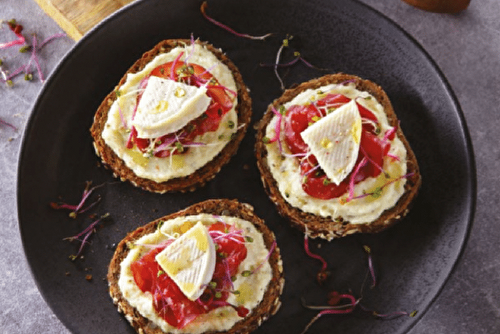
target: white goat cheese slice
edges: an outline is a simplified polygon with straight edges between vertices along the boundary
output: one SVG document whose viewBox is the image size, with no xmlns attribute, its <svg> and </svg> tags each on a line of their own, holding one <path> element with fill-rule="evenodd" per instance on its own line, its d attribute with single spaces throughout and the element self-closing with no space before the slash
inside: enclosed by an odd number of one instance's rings
<svg viewBox="0 0 500 334">
<path fill-rule="evenodd" d="M 156 138 L 166 134 L 172 133 L 184 127 L 192 120 L 203 114 L 209 105 L 211 100 L 206 94 L 207 89 L 203 86 L 199 87 L 192 86 L 179 82 L 154 76 L 149 77 L 147 85 L 139 103 L 137 109 L 132 125 L 136 128 L 139 138 Z"/>
<path fill-rule="evenodd" d="M 352 101 L 335 110 L 311 125 L 301 133 L 302 138 L 316 158 L 320 166 L 324 171 L 328 178 L 337 185 L 343 181 L 352 170 L 355 165 L 358 155 L 361 137 L 362 122 L 356 102 Z"/>
<path fill-rule="evenodd" d="M 216 257 L 215 247 L 206 227 L 200 221 L 198 223 L 165 248 L 163 251 L 156 255 L 155 259 L 163 270 L 168 274 L 186 296 L 188 298 L 193 301 L 200 297 L 208 284 L 211 280 L 215 269 Z"/>
</svg>

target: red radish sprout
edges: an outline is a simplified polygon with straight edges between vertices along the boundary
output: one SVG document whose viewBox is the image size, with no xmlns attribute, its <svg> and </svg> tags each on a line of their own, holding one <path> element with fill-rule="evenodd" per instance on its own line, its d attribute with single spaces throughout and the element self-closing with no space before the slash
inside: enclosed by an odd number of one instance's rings
<svg viewBox="0 0 500 334">
<path fill-rule="evenodd" d="M 367 162 L 367 160 L 366 156 L 365 156 L 356 167 L 356 168 L 352 174 L 349 181 L 349 194 L 345 202 L 346 203 L 352 200 L 354 196 L 354 192 L 355 180 L 357 175 L 363 166 L 365 166 Z"/>
<path fill-rule="evenodd" d="M 170 79 L 173 80 L 175 79 L 175 74 L 174 70 L 178 61 L 179 61 L 182 56 L 183 56 L 184 52 L 181 52 L 175 59 L 171 66 L 171 68 Z"/>
<path fill-rule="evenodd" d="M 1 119 L 0 120 L 0 124 L 10 127 L 14 130 L 17 131 L 17 128 L 13 125 Z"/>
<path fill-rule="evenodd" d="M 158 152 L 170 149 L 172 144 L 177 141 L 177 138 L 175 137 L 170 137 L 172 138 L 168 138 L 165 142 L 161 144 L 157 147 L 154 149 L 154 153 L 158 153 Z"/>
<path fill-rule="evenodd" d="M 396 132 L 399 125 L 399 123 L 398 121 L 398 125 L 397 125 L 386 131 L 382 140 L 383 144 L 384 143 L 388 142 L 389 138 L 394 135 L 395 131 Z"/>
<path fill-rule="evenodd" d="M 386 314 L 380 314 L 363 306 L 360 302 L 361 302 L 362 297 L 357 299 L 351 294 L 340 294 L 336 291 L 333 291 L 328 294 L 328 306 L 315 306 L 307 305 L 302 297 L 301 299 L 303 307 L 313 310 L 321 310 L 308 324 L 303 331 L 302 334 L 306 333 L 314 322 L 315 322 L 322 316 L 328 314 L 343 314 L 352 313 L 358 305 L 364 311 L 369 312 L 374 316 L 381 319 L 391 320 L 401 316 L 406 316 L 413 317 L 417 314 L 416 310 L 410 313 L 403 311 L 398 311 Z M 371 255 L 371 250 L 369 246 L 363 245 L 364 250 L 368 255 L 368 270 L 373 280 L 372 289 L 376 284 L 376 278 Z M 339 304 L 342 299 L 347 299 L 351 302 L 349 304 L 339 305 Z M 367 276 L 366 275 L 361 288 L 360 295 L 362 296 Z"/>
<path fill-rule="evenodd" d="M 96 226 L 101 222 L 106 219 L 110 216 L 109 213 L 107 213 L 103 215 L 98 219 L 93 222 L 84 230 L 78 234 L 72 237 L 65 238 L 64 240 L 72 241 L 77 240 L 81 242 L 79 249 L 76 255 L 71 255 L 70 258 L 73 261 L 77 259 L 81 254 L 84 248 L 85 244 L 87 244 L 88 240 L 91 235 L 95 230 Z M 83 235 L 83 239 L 79 239 L 82 237 Z"/>
<path fill-rule="evenodd" d="M 201 142 L 193 142 L 187 141 L 189 142 L 184 142 L 183 145 L 187 147 L 196 147 L 205 146 L 208 144 Z"/>
<path fill-rule="evenodd" d="M 231 93 L 232 95 L 237 96 L 237 93 L 234 91 L 222 85 L 208 85 L 205 87 L 215 89 L 222 89 L 227 92 Z"/>
<path fill-rule="evenodd" d="M 264 263 L 268 261 L 272 253 L 276 247 L 277 244 L 275 240 L 274 240 L 267 255 L 263 261 L 253 270 L 252 270 L 251 274 L 253 274 L 259 270 L 264 264 Z"/>
<path fill-rule="evenodd" d="M 319 284 L 322 284 L 326 279 L 329 273 L 328 274 L 327 267 L 327 263 L 325 259 L 319 255 L 312 253 L 309 248 L 309 242 L 307 231 L 307 227 L 306 225 L 306 230 L 304 234 L 304 249 L 307 255 L 312 258 L 319 260 L 322 264 L 322 268 L 321 269 L 317 274 L 317 280 Z"/>
<path fill-rule="evenodd" d="M 122 110 L 120 106 L 120 103 L 118 101 L 118 96 L 117 99 L 118 110 L 121 122 L 123 127 L 126 129 L 128 128 L 127 125 L 126 121 L 123 114 Z"/>
<path fill-rule="evenodd" d="M 400 158 L 398 156 L 388 153 L 387 156 L 394 160 L 399 161 L 400 161 Z"/>
<path fill-rule="evenodd" d="M 185 63 L 188 64 L 189 60 L 189 59 L 192 55 L 193 53 L 194 55 L 195 47 L 195 42 L 193 34 L 192 33 L 190 39 L 191 47 L 191 51 L 187 56 L 185 60 Z"/>
<path fill-rule="evenodd" d="M 103 186 L 105 184 L 98 185 L 90 188 L 92 182 L 87 180 L 85 188 L 82 195 L 82 199 L 80 201 L 77 205 L 71 205 L 64 203 L 59 203 L 51 202 L 50 205 L 53 209 L 68 209 L 73 211 L 68 215 L 72 218 L 76 218 L 78 214 L 86 212 L 100 201 L 100 197 L 94 202 L 89 205 L 85 208 L 83 208 L 86 201 L 94 190 Z"/>
<path fill-rule="evenodd" d="M 220 231 L 214 230 L 209 232 L 209 234 L 212 238 L 215 241 L 226 238 L 232 241 L 236 242 L 240 244 L 242 244 L 245 242 L 235 237 L 238 236 L 242 237 L 243 231 L 241 230 L 236 230 L 230 231 L 226 233 Z"/>
<path fill-rule="evenodd" d="M 234 290 L 234 286 L 231 277 L 229 266 L 226 259 L 223 259 L 225 274 L 223 278 L 225 284 L 226 284 L 231 288 L 229 289 Z"/>
<path fill-rule="evenodd" d="M 387 186 L 404 178 L 408 178 L 414 175 L 414 173 L 412 172 L 389 181 L 374 191 L 370 193 L 366 193 L 353 198 L 351 199 L 359 199 L 370 196 L 380 196 L 380 192 Z"/>
<path fill-rule="evenodd" d="M 383 173 L 386 174 L 382 166 L 381 166 L 376 162 L 372 159 L 371 159 L 365 150 L 361 147 L 360 146 L 361 151 L 366 159 L 371 163 L 378 169 Z"/>
<path fill-rule="evenodd" d="M 275 75 L 279 81 L 280 85 L 280 87 L 283 91 L 285 88 L 284 83 L 280 76 L 278 72 L 278 67 L 283 49 L 288 46 L 288 43 L 289 39 L 293 38 L 291 35 L 290 38 L 287 38 L 283 40 L 283 42 L 278 50 L 274 66 L 274 71 Z"/>
<path fill-rule="evenodd" d="M 320 167 L 320 165 L 318 164 L 311 169 L 305 173 L 304 172 L 304 176 L 305 174 L 306 176 L 311 174 L 313 172 L 319 169 Z"/>
<path fill-rule="evenodd" d="M 368 268 L 372 279 L 372 283 L 371 288 L 373 288 L 375 287 L 377 282 L 372 259 L 371 249 L 369 246 L 365 245 L 363 247 L 368 256 Z"/>
<path fill-rule="evenodd" d="M 415 317 L 419 311 L 415 310 L 409 313 L 405 311 L 396 311 L 389 313 L 385 314 L 381 314 L 376 311 L 369 309 L 364 306 L 360 304 L 360 307 L 363 311 L 371 313 L 374 316 L 380 319 L 386 320 L 390 320 L 398 318 L 402 316 Z"/>
<path fill-rule="evenodd" d="M 204 1 L 201 6 L 200 10 L 203 16 L 209 21 L 219 27 L 237 36 L 254 40 L 263 40 L 268 37 L 272 35 L 271 33 L 261 36 L 254 36 L 246 34 L 239 33 L 234 30 L 226 25 L 218 21 L 217 21 L 206 14 L 206 10 L 208 6 L 208 5 L 207 1 Z"/>
<path fill-rule="evenodd" d="M 38 49 L 40 49 L 42 48 L 48 43 L 55 39 L 61 38 L 66 36 L 67 35 L 63 33 L 59 33 L 51 36 L 42 41 L 38 47 Z"/>
<path fill-rule="evenodd" d="M 25 38 L 21 32 L 22 32 L 23 28 L 23 26 L 12 21 L 8 22 L 8 26 L 11 31 L 17 36 L 17 39 L 9 42 L 4 43 L 0 43 L 0 49 L 4 49 L 17 45 L 21 45 L 25 44 Z"/>
<path fill-rule="evenodd" d="M 340 83 L 339 85 L 346 85 L 350 83 L 355 83 L 356 81 L 356 79 L 349 79 L 351 80 L 347 80 Z"/>
<path fill-rule="evenodd" d="M 301 333 L 302 334 L 306 333 L 309 329 L 318 319 L 324 315 L 331 314 L 345 314 L 352 313 L 359 302 L 359 300 L 356 300 L 353 295 L 347 294 L 343 294 L 339 296 L 339 300 L 342 299 L 350 299 L 351 303 L 343 305 L 338 306 L 322 307 L 317 307 L 305 305 L 304 301 L 302 300 L 304 307 L 311 309 L 323 309 L 309 322 Z"/>
<path fill-rule="evenodd" d="M 272 143 L 278 141 L 279 149 L 280 153 L 282 153 L 282 147 L 280 138 L 281 128 L 282 118 L 282 114 L 280 113 L 272 106 L 271 110 L 275 115 L 277 118 L 276 124 L 275 127 L 275 133 L 274 138 L 270 138 L 268 142 L 268 143 Z"/>
<path fill-rule="evenodd" d="M 39 61 L 37 52 L 38 52 L 47 44 L 53 40 L 62 37 L 67 36 L 62 33 L 56 34 L 47 38 L 39 45 L 37 40 L 36 35 L 33 35 L 32 43 L 31 47 L 26 44 L 26 39 L 22 33 L 23 28 L 22 25 L 18 24 L 14 21 L 7 22 L 9 27 L 14 33 L 18 37 L 17 40 L 9 42 L 0 44 L 0 49 L 7 48 L 16 45 L 25 45 L 22 49 L 24 50 L 30 48 L 31 48 L 31 56 L 27 64 L 23 65 L 18 68 L 11 74 L 7 76 L 4 70 L 1 71 L 4 82 L 12 84 L 11 80 L 18 75 L 24 71 L 26 80 L 31 80 L 32 76 L 30 73 L 31 66 L 34 61 L 40 79 L 43 83 L 45 80 L 41 68 Z"/>
<path fill-rule="evenodd" d="M 296 57 L 289 62 L 280 64 L 281 63 L 269 64 L 261 63 L 260 66 L 265 67 L 288 67 L 293 65 L 297 63 L 299 60 L 304 63 L 307 67 L 316 69 L 324 71 L 325 69 L 319 68 L 313 65 L 307 61 L 301 56 L 299 52 L 294 52 L 294 56 Z"/>
<path fill-rule="evenodd" d="M 33 55 L 36 66 L 39 76 L 41 82 L 43 82 L 45 81 L 39 62 L 36 52 L 34 52 Z M 33 35 L 32 44 L 33 50 L 37 50 L 37 40 L 36 35 Z"/>
</svg>

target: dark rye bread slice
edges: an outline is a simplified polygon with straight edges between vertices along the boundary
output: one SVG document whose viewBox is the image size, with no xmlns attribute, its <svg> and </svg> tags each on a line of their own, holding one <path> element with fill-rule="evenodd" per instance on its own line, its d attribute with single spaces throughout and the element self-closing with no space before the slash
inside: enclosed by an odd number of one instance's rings
<svg viewBox="0 0 500 334">
<path fill-rule="evenodd" d="M 141 227 L 130 233 L 119 243 L 109 266 L 107 278 L 109 285 L 109 291 L 113 302 L 138 333 L 147 334 L 164 334 L 162 330 L 158 328 L 148 319 L 144 317 L 128 303 L 122 294 L 118 285 L 120 274 L 120 264 L 126 257 L 130 250 L 129 245 L 143 236 L 155 232 L 161 222 L 179 217 L 204 213 L 223 216 L 237 217 L 251 222 L 263 236 L 265 246 L 269 251 L 275 241 L 275 237 L 272 231 L 265 225 L 264 221 L 254 214 L 253 207 L 248 204 L 242 204 L 235 200 L 214 199 L 195 204 L 181 211 L 160 218 Z M 284 286 L 284 277 L 282 263 L 279 248 L 276 246 L 269 258 L 273 276 L 259 305 L 255 308 L 244 318 L 238 322 L 229 330 L 219 333 L 250 333 L 256 329 L 266 320 L 277 312 L 281 305 L 280 297 Z M 207 332 L 207 334 L 216 334 L 220 332 Z"/>
<path fill-rule="evenodd" d="M 291 206 L 282 196 L 268 166 L 266 145 L 264 142 L 265 130 L 274 115 L 272 111 L 271 106 L 277 109 L 286 102 L 290 101 L 301 92 L 308 89 L 316 89 L 329 84 L 349 82 L 355 83 L 356 89 L 370 93 L 383 106 L 390 126 L 397 126 L 398 120 L 388 97 L 381 87 L 371 81 L 362 79 L 356 76 L 340 73 L 323 76 L 301 84 L 294 88 L 286 90 L 283 95 L 274 101 L 268 108 L 263 118 L 257 126 L 256 143 L 255 148 L 258 166 L 265 189 L 270 198 L 276 205 L 280 214 L 289 219 L 292 225 L 313 238 L 319 237 L 329 240 L 355 233 L 373 233 L 381 231 L 393 225 L 404 217 L 409 211 L 409 207 L 412 201 L 417 194 L 421 184 L 421 177 L 418 164 L 414 153 L 411 148 L 400 127 L 397 128 L 397 135 L 404 145 L 407 151 L 407 173 L 412 175 L 406 178 L 405 191 L 394 207 L 384 211 L 378 219 L 372 222 L 363 224 L 353 224 L 340 217 L 323 217 L 303 211 L 296 207 Z"/>
<path fill-rule="evenodd" d="M 238 130 L 220 153 L 211 161 L 190 175 L 169 180 L 162 182 L 158 182 L 137 176 L 115 153 L 105 142 L 101 136 L 103 130 L 108 117 L 108 113 L 112 104 L 117 99 L 116 92 L 119 87 L 125 83 L 127 74 L 139 72 L 160 53 L 167 53 L 175 47 L 183 45 L 190 45 L 192 41 L 185 39 L 163 40 L 151 50 L 147 52 L 129 68 L 113 91 L 107 95 L 99 107 L 95 115 L 93 124 L 90 130 L 94 141 L 95 150 L 105 167 L 110 169 L 115 177 L 119 178 L 123 181 L 127 180 L 136 186 L 151 192 L 161 193 L 179 191 L 193 191 L 215 177 L 220 170 L 236 152 L 245 134 L 251 118 L 251 99 L 239 71 L 232 61 L 220 50 L 205 42 L 195 41 L 199 44 L 203 45 L 231 70 L 237 87 L 238 101 L 236 108 L 238 119 Z"/>
</svg>

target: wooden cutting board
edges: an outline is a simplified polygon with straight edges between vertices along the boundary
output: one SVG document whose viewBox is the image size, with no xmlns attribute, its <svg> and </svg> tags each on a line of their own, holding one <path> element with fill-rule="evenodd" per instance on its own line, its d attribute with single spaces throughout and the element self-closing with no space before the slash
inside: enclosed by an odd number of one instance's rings
<svg viewBox="0 0 500 334">
<path fill-rule="evenodd" d="M 135 0 L 35 0 L 44 11 L 55 20 L 62 29 L 72 38 L 76 41 L 80 39 L 83 35 L 103 19 L 117 10 Z"/>
</svg>

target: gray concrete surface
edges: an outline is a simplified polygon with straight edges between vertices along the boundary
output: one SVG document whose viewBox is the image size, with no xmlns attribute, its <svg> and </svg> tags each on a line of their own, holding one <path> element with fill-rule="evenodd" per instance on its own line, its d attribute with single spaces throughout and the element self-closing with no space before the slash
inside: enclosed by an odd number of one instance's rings
<svg viewBox="0 0 500 334">
<path fill-rule="evenodd" d="M 393 20 L 418 41 L 436 62 L 449 81 L 463 109 L 475 150 L 478 179 L 478 199 L 474 225 L 465 251 L 454 272 L 438 298 L 418 324 L 412 329 L 411 334 L 432 333 L 468 333 L 475 334 L 500 332 L 500 232 L 499 224 L 500 210 L 497 203 L 500 189 L 500 120 L 498 107 L 500 103 L 500 3 L 496 0 L 473 0 L 468 10 L 457 15 L 432 14 L 414 8 L 398 0 L 360 0 Z M 24 82 L 21 78 L 13 88 L 9 89 L 0 84 L 0 118 L 14 125 L 16 130 L 0 125 L 0 214 L 2 218 L 0 233 L 0 333 L 68 333 L 40 295 L 30 273 L 23 251 L 18 227 L 15 195 L 16 189 L 17 157 L 21 142 L 21 137 L 33 103 L 42 86 L 36 74 L 33 82 Z M 37 32 L 41 39 L 61 31 L 54 21 L 44 14 L 33 0 L 1 0 L 0 5 L 0 19 L 15 18 L 25 23 L 26 33 Z M 41 54 L 41 67 L 46 76 L 74 43 L 68 38 L 55 41 L 46 47 Z M 9 58 L 9 68 L 22 64 L 25 58 L 15 52 L 0 50 L 0 59 Z M 0 43 L 5 41 L 6 29 L 1 29 L 0 34 Z"/>
</svg>

